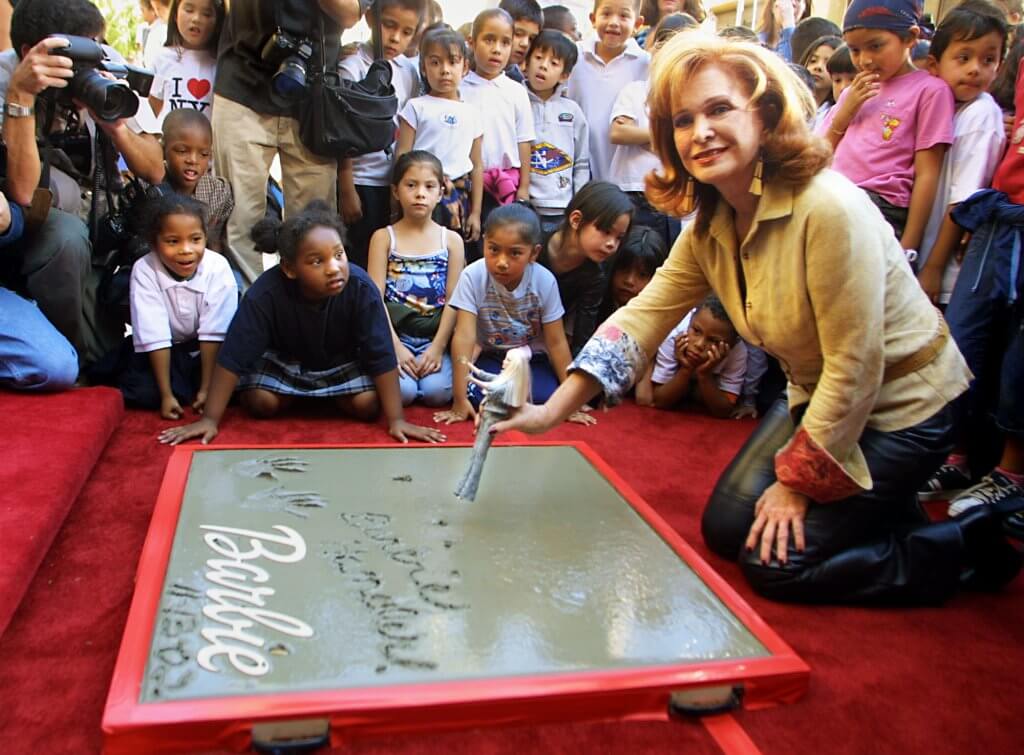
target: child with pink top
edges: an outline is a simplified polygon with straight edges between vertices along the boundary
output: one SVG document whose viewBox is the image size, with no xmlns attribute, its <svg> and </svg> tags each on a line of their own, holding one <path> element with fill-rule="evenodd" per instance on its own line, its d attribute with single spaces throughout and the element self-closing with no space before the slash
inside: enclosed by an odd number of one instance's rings
<svg viewBox="0 0 1024 755">
<path fill-rule="evenodd" d="M 909 56 L 919 36 L 920 6 L 913 0 L 853 0 L 844 17 L 844 39 L 859 73 L 821 125 L 821 133 L 832 142 L 835 153 L 833 167 L 866 191 L 893 228 L 905 250 L 918 249 L 935 197 L 944 154 L 953 140 L 954 99 L 950 88 L 940 79 L 914 67 Z"/>
</svg>

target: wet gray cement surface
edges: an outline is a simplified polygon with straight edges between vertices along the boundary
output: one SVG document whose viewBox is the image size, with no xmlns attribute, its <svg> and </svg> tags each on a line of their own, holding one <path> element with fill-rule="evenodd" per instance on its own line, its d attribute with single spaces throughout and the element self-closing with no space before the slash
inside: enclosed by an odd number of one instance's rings
<svg viewBox="0 0 1024 755">
<path fill-rule="evenodd" d="M 768 652 L 581 454 L 571 446 L 496 447 L 490 453 L 477 500 L 467 504 L 451 493 L 467 462 L 469 448 L 304 449 L 203 451 L 194 453 L 141 694 L 143 702 L 242 694 L 261 694 L 624 668 L 767 656 Z"/>
</svg>

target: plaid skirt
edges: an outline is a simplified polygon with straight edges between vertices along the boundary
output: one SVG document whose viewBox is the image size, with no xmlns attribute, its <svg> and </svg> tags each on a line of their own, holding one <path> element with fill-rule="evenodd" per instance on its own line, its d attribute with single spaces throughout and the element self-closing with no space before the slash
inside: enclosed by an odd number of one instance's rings
<svg viewBox="0 0 1024 755">
<path fill-rule="evenodd" d="M 238 390 L 257 388 L 284 395 L 318 398 L 354 394 L 375 389 L 373 379 L 364 372 L 355 360 L 324 370 L 317 371 L 306 369 L 298 362 L 288 361 L 275 351 L 267 351 L 259 360 L 252 371 L 239 375 Z"/>
</svg>

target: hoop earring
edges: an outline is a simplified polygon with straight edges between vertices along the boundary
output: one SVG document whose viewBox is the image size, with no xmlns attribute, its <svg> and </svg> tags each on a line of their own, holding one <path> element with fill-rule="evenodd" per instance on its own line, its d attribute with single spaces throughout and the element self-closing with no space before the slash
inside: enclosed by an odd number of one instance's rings
<svg viewBox="0 0 1024 755">
<path fill-rule="evenodd" d="M 695 182 L 692 176 L 689 176 L 686 181 L 684 191 L 683 200 L 681 204 L 681 209 L 684 214 L 690 214 L 695 209 Z"/>
<path fill-rule="evenodd" d="M 758 159 L 754 167 L 754 174 L 748 191 L 755 196 L 761 196 L 763 192 L 763 157 L 759 155 Z"/>
</svg>

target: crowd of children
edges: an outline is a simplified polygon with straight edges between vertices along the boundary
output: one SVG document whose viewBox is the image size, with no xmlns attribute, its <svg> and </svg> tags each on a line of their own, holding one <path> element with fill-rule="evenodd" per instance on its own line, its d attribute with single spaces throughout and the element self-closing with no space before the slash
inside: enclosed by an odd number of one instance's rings
<svg viewBox="0 0 1024 755">
<path fill-rule="evenodd" d="M 143 8 L 157 12 L 145 41 L 166 39 L 149 61 L 157 73 L 149 103 L 162 124 L 166 174 L 162 195 L 147 208 L 146 253 L 131 272 L 131 337 L 105 364 L 127 398 L 176 420 L 189 404 L 202 415 L 196 423 L 164 432 L 164 442 L 211 438 L 236 387 L 243 407 L 258 417 L 273 416 L 300 398 L 328 398 L 350 416 L 367 419 L 384 413 L 394 437 L 438 440 L 440 432 L 404 423 L 401 406 L 417 401 L 439 409 L 437 422 L 472 419 L 480 398 L 469 378 L 471 365 L 497 373 L 508 350 L 530 346 L 533 399 L 541 402 L 564 380 L 573 358 L 606 315 L 640 293 L 688 221 L 659 212 L 645 198 L 646 177 L 661 166 L 652 149 L 647 104 L 649 62 L 675 34 L 714 34 L 715 17 L 695 0 L 595 0 L 590 18 L 596 38 L 579 42 L 578 22 L 564 5 L 542 9 L 536 0 L 507 0 L 478 14 L 465 35 L 442 22 L 439 5 L 423 0 L 377 0 L 366 16 L 391 71 L 399 107 L 390 148 L 338 162 L 337 195 L 252 230 L 257 249 L 279 255 L 280 265 L 265 271 L 241 296 L 221 251 L 233 203 L 230 183 L 212 174 L 211 111 L 218 35 L 227 11 L 223 0 L 152 1 Z M 900 240 L 925 292 L 949 314 L 949 326 L 977 375 L 990 375 L 994 355 L 1006 354 L 991 384 L 1000 387 L 996 419 L 1007 439 L 995 472 L 972 447 L 970 433 L 923 495 L 958 495 L 956 510 L 1024 491 L 1024 420 L 1020 419 L 1021 341 L 1022 120 L 1021 40 L 1013 41 L 1021 1 L 967 0 L 944 15 L 930 36 L 914 0 L 880 0 L 862 13 L 854 3 L 840 28 L 812 15 L 809 1 L 767 2 L 760 34 L 737 26 L 716 33 L 768 46 L 796 64 L 818 104 L 810 127 L 834 147 L 833 167 L 866 191 Z M 694 399 L 716 416 L 749 416 L 770 358 L 739 338 L 713 295 L 682 320 L 662 345 L 636 389 L 637 403 L 663 409 Z M 360 81 L 374 62 L 373 44 L 345 48 L 337 67 L 343 78 Z M 965 428 L 983 425 L 991 408 L 977 390 L 961 403 Z"/>
</svg>

